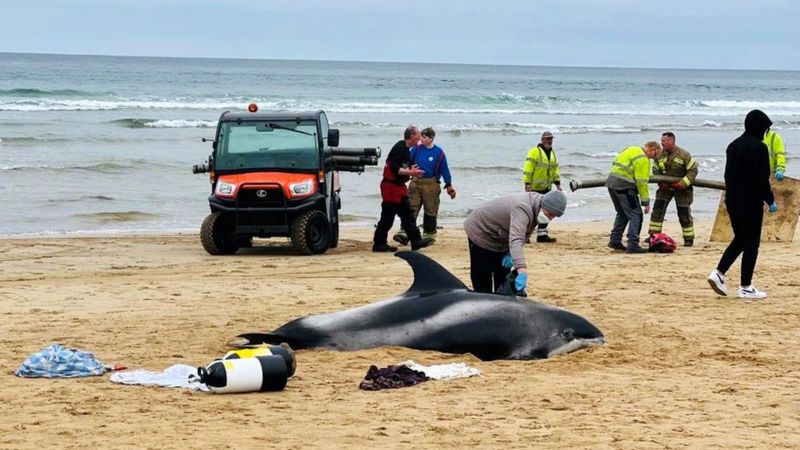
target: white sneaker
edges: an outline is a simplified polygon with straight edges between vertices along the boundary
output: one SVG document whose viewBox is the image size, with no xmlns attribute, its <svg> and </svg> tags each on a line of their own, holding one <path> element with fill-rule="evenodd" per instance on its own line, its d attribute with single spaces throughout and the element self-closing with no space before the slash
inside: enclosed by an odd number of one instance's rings
<svg viewBox="0 0 800 450">
<path fill-rule="evenodd" d="M 758 290 L 755 286 L 751 285 L 748 287 L 740 287 L 738 290 L 738 298 L 757 299 L 763 299 L 767 297 L 767 293 L 763 291 Z"/>
<path fill-rule="evenodd" d="M 707 279 L 710 286 L 718 295 L 723 296 L 727 296 L 727 288 L 725 282 L 725 276 L 715 269 L 709 275 Z"/>
</svg>

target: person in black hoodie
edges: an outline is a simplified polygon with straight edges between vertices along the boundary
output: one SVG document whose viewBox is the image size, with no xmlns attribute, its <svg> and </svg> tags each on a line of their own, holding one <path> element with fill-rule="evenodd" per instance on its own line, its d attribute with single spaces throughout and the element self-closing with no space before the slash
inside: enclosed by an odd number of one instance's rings
<svg viewBox="0 0 800 450">
<path fill-rule="evenodd" d="M 751 284 L 759 249 L 764 208 L 764 204 L 769 205 L 769 213 L 775 213 L 778 207 L 769 183 L 770 171 L 769 155 L 767 147 L 762 141 L 767 130 L 773 124 L 767 115 L 758 109 L 748 113 L 745 119 L 745 132 L 727 146 L 725 171 L 726 197 L 725 202 L 731 221 L 734 237 L 724 252 L 716 268 L 707 278 L 712 289 L 721 296 L 727 296 L 727 288 L 725 284 L 725 274 L 738 257 L 742 253 L 741 274 L 741 286 L 738 290 L 738 297 L 742 298 L 761 299 L 767 296 L 766 292 L 757 289 Z"/>
</svg>

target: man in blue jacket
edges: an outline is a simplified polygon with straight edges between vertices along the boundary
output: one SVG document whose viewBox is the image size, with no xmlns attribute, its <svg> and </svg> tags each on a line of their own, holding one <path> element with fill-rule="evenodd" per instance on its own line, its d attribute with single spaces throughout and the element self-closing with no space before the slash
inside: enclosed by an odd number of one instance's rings
<svg viewBox="0 0 800 450">
<path fill-rule="evenodd" d="M 409 199 L 413 216 L 416 222 L 420 209 L 424 208 L 423 227 L 423 239 L 435 241 L 437 230 L 437 220 L 440 202 L 439 198 L 441 193 L 440 180 L 444 180 L 444 188 L 452 200 L 456 197 L 456 191 L 452 184 L 452 180 L 445 153 L 439 146 L 433 144 L 436 132 L 431 128 L 424 128 L 421 133 L 420 144 L 411 149 L 411 164 L 417 166 L 424 171 L 423 177 L 412 179 L 409 185 Z M 408 244 L 408 237 L 402 230 L 392 238 L 402 245 Z"/>
</svg>

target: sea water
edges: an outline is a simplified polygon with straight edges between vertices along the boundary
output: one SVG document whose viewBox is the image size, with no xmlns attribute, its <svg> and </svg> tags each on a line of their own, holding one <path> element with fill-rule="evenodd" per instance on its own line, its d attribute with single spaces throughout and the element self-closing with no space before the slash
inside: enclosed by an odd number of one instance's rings
<svg viewBox="0 0 800 450">
<path fill-rule="evenodd" d="M 521 166 L 527 153 L 545 129 L 553 132 L 565 190 L 569 180 L 605 177 L 616 153 L 625 147 L 659 139 L 662 132 L 673 131 L 678 144 L 691 152 L 699 164 L 701 179 L 722 180 L 726 145 L 742 133 L 744 114 L 756 107 L 768 113 L 787 145 L 789 176 L 800 176 L 800 72 L 589 68 L 432 64 L 42 55 L 0 53 L 0 196 L 4 203 L 0 217 L 0 235 L 197 230 L 208 210 L 209 178 L 191 173 L 191 166 L 205 161 L 212 148 L 200 138 L 213 138 L 216 119 L 226 110 L 244 111 L 250 102 L 256 102 L 262 111 L 326 110 L 333 127 L 341 130 L 341 147 L 382 147 L 381 165 L 362 174 L 342 173 L 343 218 L 348 224 L 373 225 L 380 212 L 379 184 L 384 157 L 409 123 L 437 130 L 435 142 L 445 150 L 458 194 L 455 200 L 442 196 L 441 221 L 459 224 L 473 208 L 494 197 L 523 190 Z M 565 221 L 612 220 L 614 213 L 605 188 L 570 192 Z M 696 217 L 713 217 L 720 192 L 697 188 L 693 210 Z M 666 218 L 674 221 L 674 204 Z"/>
</svg>

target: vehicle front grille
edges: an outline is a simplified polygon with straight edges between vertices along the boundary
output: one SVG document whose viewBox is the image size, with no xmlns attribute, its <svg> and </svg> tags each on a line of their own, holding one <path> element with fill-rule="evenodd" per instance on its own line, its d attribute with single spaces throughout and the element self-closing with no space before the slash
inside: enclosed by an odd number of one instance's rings
<svg viewBox="0 0 800 450">
<path fill-rule="evenodd" d="M 273 207 L 281 207 L 285 206 L 285 200 L 282 189 L 278 188 L 260 189 L 242 187 L 240 190 L 237 197 L 237 203 L 240 208 Z"/>
<path fill-rule="evenodd" d="M 238 225 L 251 227 L 252 226 L 258 227 L 265 226 L 279 226 L 288 225 L 286 215 L 281 213 L 240 213 L 238 216 Z"/>
</svg>

